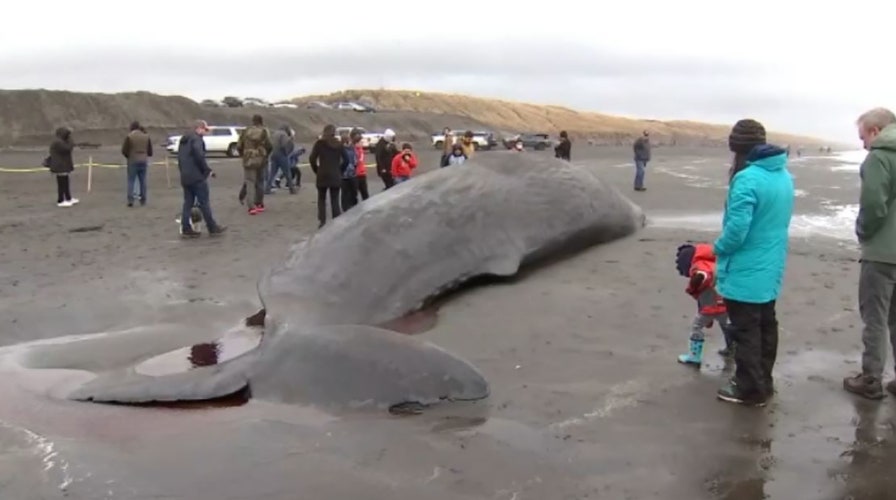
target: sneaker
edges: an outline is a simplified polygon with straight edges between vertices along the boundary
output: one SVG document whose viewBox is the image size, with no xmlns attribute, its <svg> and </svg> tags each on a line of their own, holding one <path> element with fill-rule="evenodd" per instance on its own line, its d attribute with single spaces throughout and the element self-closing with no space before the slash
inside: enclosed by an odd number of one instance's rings
<svg viewBox="0 0 896 500">
<path fill-rule="evenodd" d="M 264 204 L 260 204 L 255 206 L 255 209 L 260 213 L 265 211 L 265 207 Z"/>
<path fill-rule="evenodd" d="M 74 206 L 68 201 L 57 202 L 57 207 L 69 207 Z"/>
<path fill-rule="evenodd" d="M 73 198 L 69 200 L 69 202 L 71 205 L 75 205 L 79 203 L 79 200 L 77 198 Z"/>
<path fill-rule="evenodd" d="M 884 396 L 882 385 L 880 380 L 861 374 L 852 377 L 848 377 L 843 380 L 843 386 L 846 391 L 869 399 L 876 400 L 882 399 Z"/>
<path fill-rule="evenodd" d="M 214 230 L 210 230 L 209 232 L 210 236 L 215 236 L 220 235 L 225 232 L 227 231 L 227 226 L 219 226 Z"/>
<path fill-rule="evenodd" d="M 249 215 L 256 215 L 261 213 L 262 212 L 257 206 L 249 209 L 248 212 Z"/>
<path fill-rule="evenodd" d="M 182 230 L 180 235 L 184 238 L 197 238 L 201 236 L 201 233 L 198 232 L 192 229 L 188 229 L 190 230 Z"/>
<path fill-rule="evenodd" d="M 742 393 L 736 384 L 733 380 L 717 391 L 717 396 L 720 400 L 732 403 L 748 406 L 761 407 L 765 406 L 767 402 L 765 398 L 759 395 L 747 395 Z"/>
</svg>

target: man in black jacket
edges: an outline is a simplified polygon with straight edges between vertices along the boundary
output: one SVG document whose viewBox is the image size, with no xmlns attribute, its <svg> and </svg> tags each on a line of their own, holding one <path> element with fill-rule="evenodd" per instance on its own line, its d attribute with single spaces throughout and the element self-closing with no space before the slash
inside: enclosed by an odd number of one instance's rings
<svg viewBox="0 0 896 500">
<path fill-rule="evenodd" d="M 391 167 L 393 158 L 398 152 L 394 143 L 395 137 L 395 132 L 388 128 L 384 133 L 382 138 L 377 143 L 375 149 L 375 155 L 377 171 L 378 175 L 384 183 L 384 190 L 391 188 L 394 184 L 394 180 L 391 173 Z"/>
<path fill-rule="evenodd" d="M 335 218 L 341 215 L 340 200 L 340 190 L 342 183 L 342 176 L 349 164 L 349 157 L 341 141 L 336 135 L 335 125 L 325 125 L 321 138 L 314 143 L 309 158 L 310 167 L 316 176 L 316 185 L 318 192 L 318 209 L 319 229 L 326 223 L 326 198 L 329 193 L 332 217 Z"/>
<path fill-rule="evenodd" d="M 211 211 L 209 189 L 207 178 L 214 175 L 205 158 L 205 146 L 203 137 L 209 130 L 206 121 L 198 120 L 194 126 L 194 130 L 181 137 L 178 147 L 178 166 L 184 196 L 181 220 L 182 230 L 182 236 L 192 238 L 197 237 L 201 234 L 194 230 L 190 224 L 193 205 L 198 205 L 209 231 L 210 235 L 221 234 L 226 230 L 226 226 L 219 226 L 214 219 Z"/>
</svg>

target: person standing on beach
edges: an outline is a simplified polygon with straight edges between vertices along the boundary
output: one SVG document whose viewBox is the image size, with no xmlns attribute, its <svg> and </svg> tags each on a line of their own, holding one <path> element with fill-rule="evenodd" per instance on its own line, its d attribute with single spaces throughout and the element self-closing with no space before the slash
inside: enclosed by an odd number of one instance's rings
<svg viewBox="0 0 896 500">
<path fill-rule="evenodd" d="M 215 175 L 206 161 L 206 152 L 203 137 L 209 130 L 207 123 L 201 119 L 195 123 L 193 130 L 182 137 L 178 145 L 178 167 L 184 196 L 183 201 L 181 220 L 181 235 L 186 238 L 194 238 L 200 236 L 199 232 L 195 231 L 190 223 L 193 206 L 198 205 L 210 235 L 219 235 L 228 228 L 218 225 L 213 216 L 210 205 L 210 194 L 207 178 Z"/>
<path fill-rule="evenodd" d="M 257 114 L 252 117 L 252 125 L 242 132 L 237 143 L 237 148 L 242 159 L 244 174 L 244 185 L 245 193 L 240 191 L 240 203 L 250 190 L 254 190 L 253 204 L 248 208 L 248 214 L 254 215 L 264 212 L 264 195 L 265 169 L 268 164 L 268 159 L 273 147 L 269 132 L 264 126 L 262 117 Z"/>
<path fill-rule="evenodd" d="M 278 175 L 283 175 L 286 179 L 287 184 L 290 194 L 296 194 L 296 190 L 293 184 L 293 180 L 291 175 L 289 161 L 289 156 L 295 147 L 291 133 L 291 128 L 287 125 L 283 125 L 271 134 L 272 144 L 272 150 L 270 156 L 271 170 L 265 188 L 265 194 L 271 194 L 276 179 Z"/>
<path fill-rule="evenodd" d="M 555 157 L 562 160 L 570 161 L 571 157 L 571 143 L 569 139 L 566 130 L 560 132 L 560 140 L 559 144 L 555 148 Z"/>
<path fill-rule="evenodd" d="M 646 191 L 646 187 L 644 187 L 644 179 L 646 172 L 647 164 L 651 159 L 651 145 L 649 139 L 649 132 L 645 129 L 642 136 L 635 140 L 633 147 L 635 168 L 634 191 Z"/>
<path fill-rule="evenodd" d="M 465 155 L 468 160 L 472 158 L 476 150 L 476 146 L 473 140 L 474 136 L 473 131 L 467 130 L 464 134 L 460 142 L 462 148 Z"/>
<path fill-rule="evenodd" d="M 70 174 L 74 169 L 74 165 L 72 153 L 75 146 L 72 138 L 72 134 L 71 130 L 65 127 L 58 127 L 55 132 L 55 137 L 49 148 L 49 155 L 45 161 L 45 165 L 56 178 L 57 186 L 57 207 L 70 207 L 78 203 L 80 200 L 71 197 L 70 182 Z"/>
<path fill-rule="evenodd" d="M 341 198 L 341 206 L 342 212 L 345 212 L 357 204 L 358 187 L 356 169 L 357 163 L 355 146 L 352 142 L 350 133 L 344 132 L 340 138 L 343 144 L 345 152 L 348 158 L 348 164 L 342 173 Z"/>
<path fill-rule="evenodd" d="M 862 373 L 844 379 L 843 384 L 846 391 L 871 399 L 883 399 L 882 376 L 886 360 L 887 330 L 896 359 L 896 115 L 888 109 L 877 108 L 864 113 L 857 121 L 859 135 L 868 153 L 860 168 L 861 187 L 858 216 L 854 227 L 861 247 L 860 272 L 858 287 L 859 310 L 864 327 L 862 333 L 863 349 L 862 360 Z M 887 391 L 896 396 L 896 380 L 886 384 Z"/>
<path fill-rule="evenodd" d="M 137 120 L 130 124 L 128 135 L 125 137 L 122 147 L 122 154 L 127 160 L 127 207 L 133 207 L 135 192 L 135 183 L 139 183 L 139 200 L 142 207 L 146 204 L 147 188 L 147 177 L 148 161 L 153 155 L 151 139 Z"/>
<path fill-rule="evenodd" d="M 392 160 L 397 153 L 395 142 L 395 132 L 391 129 L 386 129 L 382 137 L 378 142 L 375 148 L 375 157 L 378 175 L 384 183 L 384 190 L 391 188 L 394 184 L 394 180 L 391 173 Z"/>
<path fill-rule="evenodd" d="M 315 142 L 309 156 L 310 167 L 316 176 L 316 185 L 318 193 L 318 212 L 319 228 L 323 227 L 326 222 L 326 205 L 328 193 L 333 219 L 341 215 L 340 204 L 340 189 L 342 181 L 342 175 L 349 165 L 349 159 L 341 140 L 336 135 L 336 129 L 334 125 L 328 123 L 324 128 L 320 139 Z"/>
<path fill-rule="evenodd" d="M 743 119 L 735 124 L 729 136 L 729 149 L 734 153 L 721 234 L 714 242 L 713 251 L 717 257 L 717 292 L 723 297 L 730 322 L 730 334 L 736 347 L 734 355 L 736 366 L 734 377 L 716 393 L 722 401 L 755 406 L 764 406 L 774 393 L 772 373 L 777 354 L 778 338 L 778 323 L 776 317 L 776 301 L 780 292 L 788 253 L 789 229 L 795 196 L 793 179 L 787 168 L 787 155 L 784 149 L 766 143 L 766 132 L 762 124 L 752 119 Z"/>
<path fill-rule="evenodd" d="M 452 153 L 454 147 L 455 137 L 450 128 L 446 126 L 443 130 L 443 151 L 440 160 L 440 168 L 445 167 L 449 165 L 448 158 Z"/>
<path fill-rule="evenodd" d="M 391 169 L 392 176 L 396 184 L 408 181 L 418 164 L 417 158 L 413 151 L 412 146 L 408 143 L 403 143 L 402 148 L 401 155 L 396 155 L 393 159 Z"/>
<path fill-rule="evenodd" d="M 357 190 L 360 195 L 362 201 L 369 198 L 369 194 L 367 180 L 367 175 L 365 160 L 365 150 L 361 143 L 363 135 L 360 129 L 354 128 L 351 132 L 350 137 L 354 148 L 355 156 L 356 168 Z"/>
</svg>

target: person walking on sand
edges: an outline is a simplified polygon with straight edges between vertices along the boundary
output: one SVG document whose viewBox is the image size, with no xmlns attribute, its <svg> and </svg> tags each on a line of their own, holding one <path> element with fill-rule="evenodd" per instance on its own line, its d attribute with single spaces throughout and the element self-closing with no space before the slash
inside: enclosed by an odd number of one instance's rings
<svg viewBox="0 0 896 500">
<path fill-rule="evenodd" d="M 855 231 L 861 248 L 860 271 L 858 286 L 859 311 L 864 325 L 862 333 L 863 351 L 861 361 L 862 373 L 844 379 L 843 384 L 846 391 L 871 399 L 883 399 L 882 378 L 886 360 L 887 332 L 896 358 L 896 115 L 886 108 L 875 108 L 861 115 L 857 122 L 859 136 L 868 152 L 860 168 L 861 185 L 858 216 L 855 225 Z M 887 391 L 896 396 L 896 380 L 886 384 Z"/>
<path fill-rule="evenodd" d="M 476 146 L 473 140 L 474 136 L 473 131 L 467 130 L 464 134 L 460 142 L 462 148 L 465 156 L 469 159 L 472 159 L 474 154 L 476 150 Z"/>
<path fill-rule="evenodd" d="M 362 201 L 369 198 L 369 194 L 367 180 L 367 174 L 365 162 L 365 151 L 361 143 L 363 135 L 360 129 L 354 128 L 351 132 L 350 137 L 354 148 L 355 156 L 355 164 L 357 184 L 357 190 L 360 195 Z"/>
<path fill-rule="evenodd" d="M 127 206 L 133 208 L 135 192 L 135 183 L 139 183 L 139 201 L 142 207 L 147 203 L 147 177 L 148 161 L 153 155 L 151 139 L 137 120 L 130 124 L 128 135 L 125 137 L 122 147 L 122 153 L 127 161 Z"/>
<path fill-rule="evenodd" d="M 257 114 L 252 117 L 252 125 L 242 132 L 237 143 L 237 149 L 242 159 L 244 174 L 244 186 L 240 193 L 240 202 L 244 202 L 244 197 L 252 190 L 254 190 L 253 204 L 248 209 L 249 215 L 255 215 L 264 212 L 264 195 L 265 169 L 268 163 L 268 158 L 273 148 L 269 132 L 264 126 L 262 117 Z"/>
<path fill-rule="evenodd" d="M 72 134 L 71 130 L 65 127 L 58 127 L 55 132 L 55 138 L 51 143 L 49 149 L 49 155 L 45 161 L 45 165 L 56 178 L 57 186 L 57 207 L 70 207 L 80 202 L 78 199 L 72 197 L 70 187 L 70 174 L 74 169 L 74 165 L 72 153 L 75 146 L 72 138 Z"/>
<path fill-rule="evenodd" d="M 413 151 L 412 146 L 408 143 L 404 143 L 400 154 L 396 155 L 393 159 L 391 169 L 392 176 L 396 184 L 408 181 L 418 164 L 417 158 Z"/>
<path fill-rule="evenodd" d="M 794 203 L 794 181 L 787 168 L 787 155 L 784 149 L 766 143 L 766 132 L 762 124 L 752 119 L 743 119 L 735 124 L 729 136 L 729 149 L 734 153 L 721 233 L 714 243 L 713 252 L 717 258 L 717 292 L 723 297 L 730 322 L 730 333 L 736 348 L 734 354 L 736 366 L 734 377 L 718 391 L 717 397 L 723 401 L 754 406 L 764 406 L 774 393 L 772 373 L 777 354 L 778 338 L 778 324 L 776 316 L 776 301 L 780 292 L 788 253 L 789 229 Z"/>
<path fill-rule="evenodd" d="M 392 160 L 397 153 L 395 145 L 395 132 L 391 129 L 386 129 L 383 135 L 377 143 L 375 147 L 375 158 L 377 169 L 377 173 L 383 182 L 385 191 L 394 185 L 394 180 L 391 173 Z"/>
<path fill-rule="evenodd" d="M 651 146 L 649 138 L 649 132 L 644 130 L 642 136 L 635 140 L 633 147 L 635 168 L 634 191 L 646 191 L 644 184 L 644 180 L 646 172 L 647 164 L 651 159 Z"/>
<path fill-rule="evenodd" d="M 455 137 L 450 128 L 446 126 L 443 130 L 443 150 L 442 154 L 440 158 L 440 167 L 444 167 L 449 166 L 449 157 L 452 153 L 453 149 L 455 145 Z"/>
<path fill-rule="evenodd" d="M 349 159 L 343 144 L 336 135 L 336 129 L 334 125 L 328 123 L 324 128 L 320 139 L 315 142 L 309 156 L 309 162 L 312 170 L 316 176 L 316 185 L 318 193 L 318 212 L 319 228 L 323 227 L 326 222 L 326 205 L 328 193 L 331 207 L 332 218 L 336 218 L 341 214 L 340 205 L 340 190 L 342 179 L 342 175 L 349 165 Z"/>
<path fill-rule="evenodd" d="M 565 130 L 560 132 L 560 140 L 559 144 L 555 148 L 555 157 L 559 159 L 567 161 L 571 161 L 571 141 L 569 140 L 567 132 Z"/>
<path fill-rule="evenodd" d="M 340 138 L 348 158 L 348 164 L 342 173 L 341 196 L 341 206 L 342 212 L 345 212 L 357 204 L 357 178 L 356 169 L 357 163 L 355 147 L 351 140 L 350 133 L 344 132 Z"/>
<path fill-rule="evenodd" d="M 193 206 L 198 205 L 210 235 L 218 235 L 227 230 L 226 226 L 220 226 L 215 220 L 211 211 L 209 186 L 207 178 L 216 176 L 206 161 L 206 152 L 203 137 L 209 130 L 207 122 L 200 120 L 195 123 L 193 130 L 182 137 L 178 145 L 178 167 L 184 196 L 183 201 L 181 220 L 181 235 L 186 238 L 194 238 L 200 236 L 199 232 L 195 231 L 190 223 Z"/>
<path fill-rule="evenodd" d="M 275 181 L 279 175 L 283 175 L 286 179 L 287 184 L 290 194 L 296 194 L 296 190 L 294 186 L 290 170 L 289 157 L 295 147 L 290 128 L 288 125 L 283 125 L 271 134 L 272 146 L 272 150 L 270 156 L 271 170 L 265 188 L 265 194 L 271 194 Z"/>
</svg>

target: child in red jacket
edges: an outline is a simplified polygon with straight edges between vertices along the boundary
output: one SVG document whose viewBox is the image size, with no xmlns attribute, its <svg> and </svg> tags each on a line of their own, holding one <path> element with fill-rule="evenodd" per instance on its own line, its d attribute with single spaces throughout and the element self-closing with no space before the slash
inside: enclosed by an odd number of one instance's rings
<svg viewBox="0 0 896 500">
<path fill-rule="evenodd" d="M 393 158 L 391 166 L 391 174 L 396 184 L 409 180 L 412 172 L 417 166 L 418 162 L 410 144 L 404 143 L 402 146 L 402 151 Z"/>
<path fill-rule="evenodd" d="M 716 260 L 711 244 L 700 244 L 694 245 L 686 244 L 678 247 L 676 258 L 676 266 L 679 274 L 690 279 L 686 292 L 697 301 L 698 311 L 693 320 L 689 341 L 690 345 L 689 352 L 678 357 L 679 363 L 700 365 L 702 361 L 704 338 L 704 329 L 712 327 L 714 322 L 718 322 L 724 336 L 726 345 L 725 349 L 718 351 L 723 356 L 729 356 L 733 354 L 733 346 L 730 336 L 730 326 L 728 320 L 726 307 L 723 299 L 714 289 L 716 270 Z"/>
</svg>

